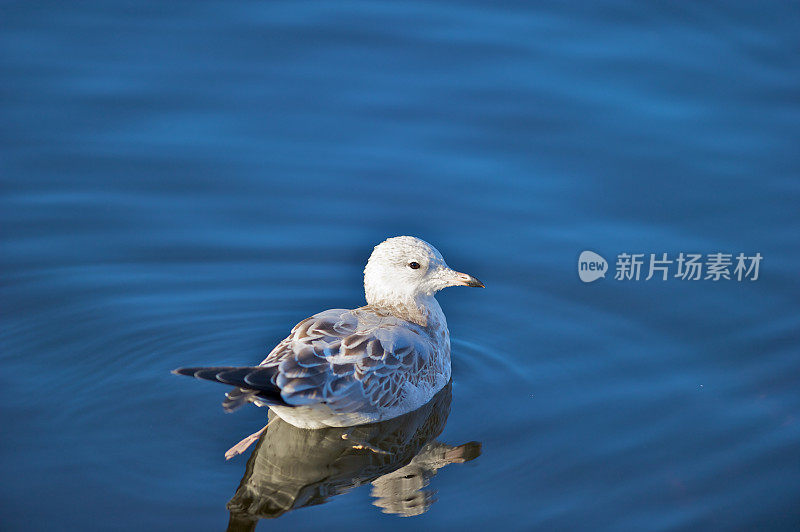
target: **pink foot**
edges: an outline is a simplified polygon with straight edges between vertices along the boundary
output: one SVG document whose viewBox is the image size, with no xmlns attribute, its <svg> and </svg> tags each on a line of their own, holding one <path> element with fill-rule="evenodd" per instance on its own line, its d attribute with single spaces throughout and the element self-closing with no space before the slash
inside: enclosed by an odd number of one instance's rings
<svg viewBox="0 0 800 532">
<path fill-rule="evenodd" d="M 258 431 L 248 436 L 229 449 L 225 454 L 225 459 L 228 460 L 243 453 L 246 450 L 262 435 L 269 425 L 269 423 Z"/>
</svg>

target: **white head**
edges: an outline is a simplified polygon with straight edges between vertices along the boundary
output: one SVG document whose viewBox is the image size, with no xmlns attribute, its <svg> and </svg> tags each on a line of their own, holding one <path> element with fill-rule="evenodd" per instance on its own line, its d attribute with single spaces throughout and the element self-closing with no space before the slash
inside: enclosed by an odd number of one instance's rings
<svg viewBox="0 0 800 532">
<path fill-rule="evenodd" d="M 423 240 L 409 236 L 399 236 L 386 240 L 375 247 L 364 270 L 364 284 L 367 304 L 385 307 L 410 306 L 424 306 L 425 298 L 432 298 L 437 291 L 449 286 L 485 287 L 479 280 L 467 274 L 456 272 L 448 267 L 438 250 Z"/>
</svg>

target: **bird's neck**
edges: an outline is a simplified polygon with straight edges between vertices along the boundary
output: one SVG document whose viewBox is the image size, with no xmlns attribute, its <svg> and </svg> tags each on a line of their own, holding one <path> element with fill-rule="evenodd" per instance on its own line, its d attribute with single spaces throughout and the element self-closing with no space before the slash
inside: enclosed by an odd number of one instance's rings
<svg viewBox="0 0 800 532">
<path fill-rule="evenodd" d="M 388 312 L 398 318 L 414 323 L 423 327 L 446 325 L 443 311 L 433 295 L 426 295 L 425 294 L 401 298 L 384 299 L 378 298 L 370 301 L 368 297 L 368 304 L 374 307 Z"/>
</svg>

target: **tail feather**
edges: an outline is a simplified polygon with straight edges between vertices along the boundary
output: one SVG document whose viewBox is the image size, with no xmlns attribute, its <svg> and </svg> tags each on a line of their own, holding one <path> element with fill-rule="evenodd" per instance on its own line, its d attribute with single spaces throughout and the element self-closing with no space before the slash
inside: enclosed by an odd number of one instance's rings
<svg viewBox="0 0 800 532">
<path fill-rule="evenodd" d="M 260 366 L 246 366 L 242 367 L 228 366 L 219 367 L 189 367 L 174 369 L 172 373 L 220 383 L 237 387 L 249 398 L 256 398 L 265 404 L 288 405 L 281 397 L 281 390 L 272 380 L 276 369 Z"/>
</svg>

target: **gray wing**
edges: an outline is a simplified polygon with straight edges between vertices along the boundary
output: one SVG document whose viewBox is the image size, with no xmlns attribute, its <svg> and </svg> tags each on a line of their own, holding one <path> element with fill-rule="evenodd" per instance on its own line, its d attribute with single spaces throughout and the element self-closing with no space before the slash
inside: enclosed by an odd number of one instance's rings
<svg viewBox="0 0 800 532">
<path fill-rule="evenodd" d="M 273 349 L 260 366 L 273 369 L 272 381 L 280 390 L 281 397 L 287 404 L 295 406 L 325 403 L 336 412 L 365 411 L 394 406 L 401 402 L 407 384 L 417 385 L 434 377 L 427 364 L 435 348 L 431 339 L 423 328 L 389 315 L 382 315 L 366 307 L 354 310 L 334 309 L 325 311 L 300 322 L 286 339 Z M 249 401 L 260 402 L 254 391 L 240 389 L 229 393 L 223 405 L 229 411 Z"/>
</svg>

